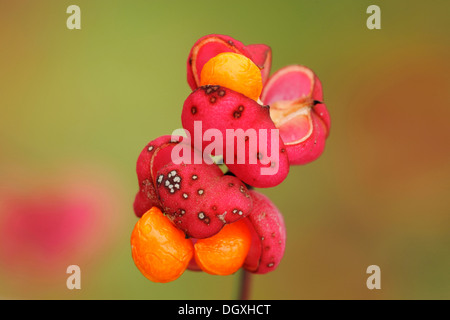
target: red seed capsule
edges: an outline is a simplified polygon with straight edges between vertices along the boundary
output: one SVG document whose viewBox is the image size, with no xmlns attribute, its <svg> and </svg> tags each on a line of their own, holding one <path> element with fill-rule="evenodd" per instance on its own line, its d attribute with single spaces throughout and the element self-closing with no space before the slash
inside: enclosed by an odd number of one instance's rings
<svg viewBox="0 0 450 320">
<path fill-rule="evenodd" d="M 248 255 L 244 265 L 245 269 L 254 273 L 263 274 L 275 270 L 279 264 L 285 252 L 286 236 L 286 230 L 284 220 L 282 215 L 277 208 L 268 197 L 251 189 L 250 193 L 253 199 L 253 208 L 250 214 L 245 220 L 252 234 L 252 244 Z"/>
<path fill-rule="evenodd" d="M 318 78 L 313 71 L 306 67 L 298 65 L 291 65 L 279 70 L 270 77 L 261 94 L 261 99 L 264 104 L 270 105 L 270 115 L 276 127 L 280 130 L 280 134 L 286 147 L 290 164 L 295 165 L 306 164 L 318 158 L 323 152 L 325 145 L 325 141 L 328 136 L 330 128 L 330 117 L 323 100 L 322 86 Z"/>
</svg>

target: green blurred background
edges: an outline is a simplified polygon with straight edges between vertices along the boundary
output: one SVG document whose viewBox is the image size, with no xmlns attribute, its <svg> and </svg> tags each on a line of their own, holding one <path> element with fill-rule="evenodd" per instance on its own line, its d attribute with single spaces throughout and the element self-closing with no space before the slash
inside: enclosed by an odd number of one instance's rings
<svg viewBox="0 0 450 320">
<path fill-rule="evenodd" d="M 187 271 L 176 281 L 166 284 L 154 284 L 141 275 L 131 259 L 129 237 L 136 220 L 132 206 L 137 187 L 135 164 L 138 154 L 148 141 L 181 127 L 181 106 L 190 92 L 186 79 L 186 59 L 191 46 L 201 36 L 212 33 L 227 34 L 247 44 L 264 43 L 273 49 L 272 72 L 288 64 L 298 63 L 313 68 L 323 83 L 325 99 L 332 117 L 332 128 L 324 154 L 315 163 L 292 168 L 289 177 L 279 186 L 261 191 L 269 196 L 284 214 L 288 236 L 285 257 L 276 272 L 252 277 L 252 299 L 450 299 L 450 131 L 449 127 L 450 77 L 450 3 L 446 1 L 222 1 L 60 1 L 12 1 L 0 0 L 0 190 L 5 196 L 10 190 L 35 189 L 63 189 L 75 178 L 66 178 L 69 170 L 81 181 L 107 196 L 98 198 L 100 219 L 89 226 L 95 230 L 80 242 L 77 255 L 61 255 L 59 265 L 79 264 L 82 271 L 82 290 L 67 290 L 65 268 L 53 269 L 44 260 L 42 268 L 26 261 L 20 270 L 8 267 L 9 261 L 4 257 L 0 271 L 0 298 L 55 299 L 228 299 L 236 297 L 239 275 L 222 277 Z M 367 7 L 375 3 L 381 7 L 381 31 L 366 28 Z M 81 30 L 68 30 L 66 9 L 71 3 L 81 7 Z M 368 290 L 366 268 L 373 263 L 381 268 L 381 290 Z"/>
</svg>

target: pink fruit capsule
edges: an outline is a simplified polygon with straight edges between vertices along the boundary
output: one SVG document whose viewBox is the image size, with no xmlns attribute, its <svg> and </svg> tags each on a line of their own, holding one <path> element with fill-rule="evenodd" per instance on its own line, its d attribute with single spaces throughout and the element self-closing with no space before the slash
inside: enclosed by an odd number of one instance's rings
<svg viewBox="0 0 450 320">
<path fill-rule="evenodd" d="M 201 149 L 207 154 L 210 150 L 212 155 L 222 155 L 227 168 L 240 179 L 251 186 L 263 188 L 276 186 L 285 179 L 289 171 L 289 162 L 286 150 L 278 130 L 275 126 L 270 117 L 268 106 L 262 106 L 246 96 L 227 88 L 219 86 L 203 86 L 192 93 L 185 101 L 182 113 L 182 125 L 191 135 L 193 144 L 200 134 L 201 139 L 206 136 L 214 135 L 214 143 L 202 143 Z"/>
<path fill-rule="evenodd" d="M 225 175 L 216 164 L 206 164 L 201 156 L 195 152 L 190 163 L 175 164 L 173 160 L 168 162 L 157 170 L 155 188 L 161 203 L 162 209 L 169 219 L 173 221 L 176 227 L 184 231 L 187 236 L 199 239 L 210 237 L 219 232 L 225 224 L 231 223 L 247 216 L 252 209 L 252 200 L 244 183 L 232 176 Z M 166 148 L 168 154 L 170 150 L 175 150 L 174 145 Z M 155 162 L 159 156 L 166 156 L 157 154 Z"/>
<path fill-rule="evenodd" d="M 270 115 L 276 127 L 280 130 L 280 134 L 286 147 L 290 164 L 295 165 L 305 164 L 316 159 L 322 154 L 325 145 L 325 141 L 328 136 L 330 128 L 330 117 L 327 109 L 323 101 L 323 97 L 322 86 L 320 81 L 313 71 L 306 67 L 298 65 L 290 65 L 279 70 L 270 77 L 261 94 L 261 99 L 264 104 L 270 105 Z"/>
<path fill-rule="evenodd" d="M 271 60 L 271 48 L 263 44 L 259 44 L 246 46 L 241 42 L 227 35 L 211 34 L 198 39 L 190 51 L 187 62 L 187 79 L 188 83 L 193 90 L 200 86 L 200 77 L 203 66 L 212 58 L 221 53 L 230 52 L 241 54 L 252 60 L 261 70 L 263 85 L 267 80 L 270 72 Z"/>
<path fill-rule="evenodd" d="M 252 234 L 252 245 L 243 266 L 246 270 L 259 274 L 263 274 L 275 270 L 281 261 L 285 251 L 286 235 L 286 230 L 284 220 L 282 215 L 276 207 L 267 196 L 253 190 L 249 190 L 253 200 L 253 208 L 250 214 L 245 220 Z"/>
<path fill-rule="evenodd" d="M 167 146 L 176 144 L 169 135 L 164 135 L 148 143 L 141 152 L 138 158 L 136 166 L 136 170 L 139 186 L 139 190 L 136 195 L 133 207 L 136 215 L 140 217 L 151 208 L 154 206 L 161 208 L 159 199 L 156 193 L 156 189 L 154 187 L 155 174 L 153 169 L 153 161 L 154 157 L 159 151 Z M 179 137 L 174 137 L 175 140 L 179 140 Z"/>
<path fill-rule="evenodd" d="M 263 86 L 267 81 L 270 75 L 271 63 L 272 55 L 270 47 L 264 44 L 252 44 L 254 45 L 249 45 L 245 47 L 250 54 L 251 58 L 255 64 L 259 67 L 261 71 L 262 80 Z"/>
</svg>

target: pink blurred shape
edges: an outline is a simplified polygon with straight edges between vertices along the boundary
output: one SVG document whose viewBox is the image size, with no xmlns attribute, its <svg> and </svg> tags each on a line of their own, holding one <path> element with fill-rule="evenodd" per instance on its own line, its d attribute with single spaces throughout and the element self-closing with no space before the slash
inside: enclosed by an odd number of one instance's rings
<svg viewBox="0 0 450 320">
<path fill-rule="evenodd" d="M 72 264 L 81 265 L 97 261 L 97 257 L 113 242 L 114 230 L 121 219 L 118 210 L 121 204 L 119 191 L 114 186 L 119 184 L 112 178 L 111 173 L 91 166 L 76 165 L 63 167 L 60 171 L 52 171 L 51 175 L 27 173 L 22 169 L 13 171 L 0 185 L 0 265 L 3 275 L 27 282 L 44 279 L 48 282 L 58 274 L 65 276 L 67 266 Z"/>
</svg>

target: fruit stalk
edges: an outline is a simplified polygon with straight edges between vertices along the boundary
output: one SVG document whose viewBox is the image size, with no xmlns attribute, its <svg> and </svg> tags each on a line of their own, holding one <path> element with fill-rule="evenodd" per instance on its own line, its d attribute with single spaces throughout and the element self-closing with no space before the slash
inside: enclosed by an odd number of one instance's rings
<svg viewBox="0 0 450 320">
<path fill-rule="evenodd" d="M 247 271 L 244 269 L 242 269 L 241 272 L 239 281 L 239 285 L 238 300 L 248 300 L 250 299 L 251 285 L 251 273 Z"/>
</svg>

